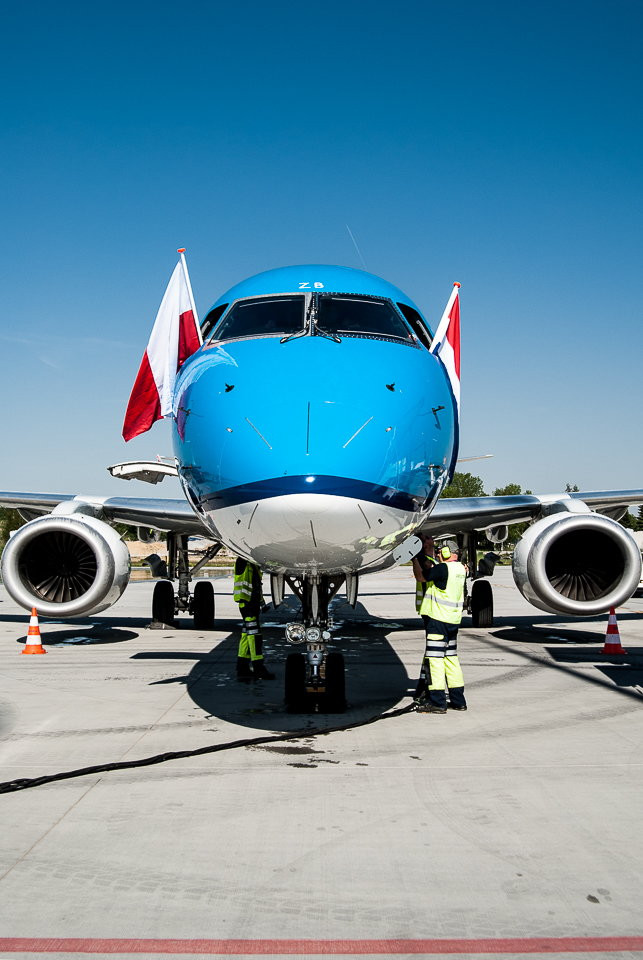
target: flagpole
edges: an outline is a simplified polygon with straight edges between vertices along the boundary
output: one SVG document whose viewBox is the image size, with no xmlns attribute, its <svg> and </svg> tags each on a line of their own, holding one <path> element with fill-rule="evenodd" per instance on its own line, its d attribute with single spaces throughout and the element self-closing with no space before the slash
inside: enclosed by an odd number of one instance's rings
<svg viewBox="0 0 643 960">
<path fill-rule="evenodd" d="M 430 350 L 433 354 L 444 338 L 449 322 L 451 309 L 455 300 L 458 295 L 461 285 L 458 281 L 454 282 L 452 291 L 436 331 Z"/>
<path fill-rule="evenodd" d="M 193 314 L 196 328 L 198 333 L 199 341 L 202 345 L 203 340 L 199 321 L 190 280 L 185 255 L 186 248 L 178 248 L 177 251 L 180 255 L 181 260 L 186 281 Z"/>
</svg>

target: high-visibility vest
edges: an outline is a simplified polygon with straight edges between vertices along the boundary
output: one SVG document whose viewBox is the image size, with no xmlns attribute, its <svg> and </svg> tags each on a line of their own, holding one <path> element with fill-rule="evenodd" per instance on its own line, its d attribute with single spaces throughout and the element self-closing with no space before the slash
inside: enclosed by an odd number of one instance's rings
<svg viewBox="0 0 643 960">
<path fill-rule="evenodd" d="M 250 603 L 253 599 L 258 600 L 260 604 L 264 603 L 258 569 L 251 562 L 246 562 L 239 572 L 237 572 L 242 565 L 237 561 L 235 567 L 233 596 L 235 601 L 239 604 L 243 604 Z M 255 593 L 253 598 L 253 588 Z M 259 596 L 256 595 L 258 589 Z"/>
<path fill-rule="evenodd" d="M 420 613 L 422 604 L 427 588 L 427 581 L 416 581 L 415 606 L 416 612 Z M 427 560 L 431 566 L 438 562 L 432 557 L 424 555 L 420 562 L 421 566 Z"/>
<path fill-rule="evenodd" d="M 423 616 L 428 616 L 441 622 L 451 624 L 459 624 L 462 618 L 464 605 L 464 591 L 466 579 L 466 569 L 464 565 L 457 561 L 446 563 L 448 573 L 447 584 L 444 590 L 440 589 L 432 582 L 428 583 L 424 599 L 421 605 L 420 612 Z"/>
</svg>

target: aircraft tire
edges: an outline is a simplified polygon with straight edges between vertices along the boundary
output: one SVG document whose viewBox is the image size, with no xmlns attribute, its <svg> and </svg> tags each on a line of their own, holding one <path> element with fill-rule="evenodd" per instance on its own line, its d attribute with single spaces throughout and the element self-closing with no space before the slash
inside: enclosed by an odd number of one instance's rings
<svg viewBox="0 0 643 960">
<path fill-rule="evenodd" d="M 170 625 L 174 624 L 175 609 L 174 602 L 174 589 L 172 583 L 166 580 L 160 580 L 155 584 L 153 593 L 152 606 L 152 618 L 154 622 Z"/>
<path fill-rule="evenodd" d="M 472 627 L 491 627 L 493 624 L 493 594 L 491 584 L 486 580 L 478 580 L 473 583 L 471 594 L 471 605 Z"/>
<path fill-rule="evenodd" d="M 193 596 L 193 625 L 195 629 L 204 630 L 210 630 L 214 628 L 215 601 L 213 586 L 211 582 L 207 581 L 199 581 L 195 584 Z"/>
<path fill-rule="evenodd" d="M 325 712 L 337 713 L 344 712 L 346 708 L 345 685 L 345 667 L 343 654 L 336 652 L 332 652 L 327 655 L 325 667 L 326 693 L 324 706 Z"/>
<path fill-rule="evenodd" d="M 285 700 L 287 711 L 291 713 L 304 712 L 306 693 L 306 660 L 304 655 L 299 653 L 292 653 L 287 656 L 285 668 Z"/>
</svg>

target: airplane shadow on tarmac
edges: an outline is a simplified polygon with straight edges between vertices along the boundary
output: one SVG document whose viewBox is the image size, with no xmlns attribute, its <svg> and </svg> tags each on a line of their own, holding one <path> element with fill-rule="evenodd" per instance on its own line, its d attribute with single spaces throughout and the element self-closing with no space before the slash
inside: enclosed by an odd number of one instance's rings
<svg viewBox="0 0 643 960">
<path fill-rule="evenodd" d="M 257 730 L 283 731 L 327 728 L 375 717 L 396 705 L 415 688 L 415 680 L 411 681 L 402 662 L 387 638 L 392 632 L 417 628 L 417 620 L 393 621 L 373 620 L 359 602 L 353 611 L 342 598 L 332 605 L 333 625 L 329 649 L 342 652 L 345 659 L 348 709 L 342 714 L 305 713 L 287 714 L 284 703 L 284 671 L 287 654 L 304 651 L 304 645 L 290 645 L 284 639 L 284 625 L 291 620 L 299 605 L 296 598 L 288 596 L 277 610 L 271 609 L 261 618 L 266 664 L 276 679 L 245 683 L 236 680 L 236 663 L 240 629 L 240 621 L 217 621 L 217 629 L 229 629 L 230 633 L 207 654 L 184 651 L 159 650 L 137 653 L 132 659 L 176 659 L 180 661 L 196 661 L 186 674 L 154 683 L 185 683 L 192 701 L 208 715 Z M 418 647 L 423 647 L 418 629 Z"/>
</svg>

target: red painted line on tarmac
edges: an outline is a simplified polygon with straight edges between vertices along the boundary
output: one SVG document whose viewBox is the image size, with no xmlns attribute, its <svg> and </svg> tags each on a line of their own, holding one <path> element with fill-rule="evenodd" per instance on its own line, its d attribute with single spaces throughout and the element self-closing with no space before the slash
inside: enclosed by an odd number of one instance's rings
<svg viewBox="0 0 643 960">
<path fill-rule="evenodd" d="M 472 954 L 558 954 L 582 952 L 610 953 L 625 951 L 643 951 L 643 936 L 615 936 L 611 937 L 571 937 L 495 939 L 404 939 L 377 940 L 247 939 L 118 939 L 64 938 L 0 938 L 0 951 L 17 953 L 144 954 L 151 956 L 167 954 L 183 954 L 221 956 L 345 955 L 390 955 L 407 954 L 442 955 L 463 953 Z"/>
</svg>

